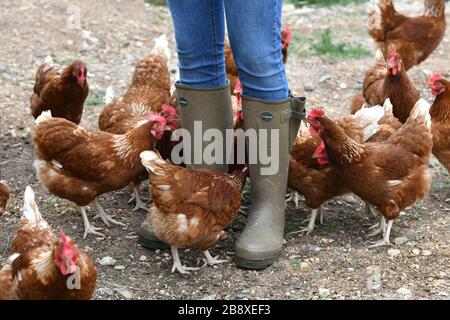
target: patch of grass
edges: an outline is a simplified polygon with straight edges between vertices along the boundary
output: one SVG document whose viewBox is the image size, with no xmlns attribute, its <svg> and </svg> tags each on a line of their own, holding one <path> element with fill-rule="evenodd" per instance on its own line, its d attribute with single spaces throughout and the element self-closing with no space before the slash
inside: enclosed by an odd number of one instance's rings
<svg viewBox="0 0 450 320">
<path fill-rule="evenodd" d="M 91 106 L 99 106 L 103 104 L 103 98 L 99 97 L 89 97 L 87 100 L 86 105 Z"/>
<path fill-rule="evenodd" d="M 356 45 L 356 46 L 346 42 L 341 42 L 335 43 L 330 28 L 327 28 L 324 32 L 313 37 L 302 36 L 296 33 L 293 34 L 292 52 L 300 57 L 320 56 L 333 61 L 341 59 L 360 58 L 370 56 L 371 52 L 365 48 L 360 44 Z"/>
<path fill-rule="evenodd" d="M 158 6 L 167 6 L 167 0 L 143 0 L 147 3 Z"/>
<path fill-rule="evenodd" d="M 347 5 L 351 3 L 361 3 L 366 1 L 364 0 L 285 0 L 286 3 L 291 3 L 299 7 L 309 5 L 322 6 L 343 5 Z"/>
<path fill-rule="evenodd" d="M 342 58 L 360 58 L 365 57 L 370 55 L 370 51 L 366 49 L 359 44 L 355 46 L 345 42 L 334 43 L 332 37 L 331 29 L 327 28 L 324 33 L 320 34 L 320 39 L 314 43 L 312 45 L 313 50 L 319 55 L 325 56 L 332 60 L 336 60 Z"/>
<path fill-rule="evenodd" d="M 450 189 L 450 178 L 447 174 L 447 176 L 442 177 L 442 179 L 434 179 L 432 182 L 431 187 L 431 191 L 436 192 L 434 191 L 439 191 L 445 189 Z"/>
<path fill-rule="evenodd" d="M 336 223 L 332 221 L 326 222 L 324 220 L 324 224 L 323 225 L 317 224 L 322 231 L 326 232 L 337 231 L 341 229 L 343 227 L 337 223 Z"/>
<path fill-rule="evenodd" d="M 300 266 L 300 261 L 298 259 L 295 259 L 291 260 L 291 266 L 294 268 L 299 268 Z"/>
<path fill-rule="evenodd" d="M 52 196 L 50 196 L 46 201 L 45 205 L 46 209 L 54 208 L 55 207 L 61 203 L 59 198 Z"/>
</svg>

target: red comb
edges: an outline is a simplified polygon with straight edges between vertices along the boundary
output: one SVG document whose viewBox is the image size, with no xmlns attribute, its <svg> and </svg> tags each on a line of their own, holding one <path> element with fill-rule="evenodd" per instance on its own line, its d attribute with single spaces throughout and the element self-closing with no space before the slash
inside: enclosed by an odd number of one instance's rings
<svg viewBox="0 0 450 320">
<path fill-rule="evenodd" d="M 432 75 L 429 80 L 428 82 L 429 86 L 434 86 L 435 82 L 442 79 L 442 78 L 441 74 L 437 73 L 433 75 Z"/>
<path fill-rule="evenodd" d="M 148 118 L 147 116 L 148 121 L 153 122 L 159 122 L 163 124 L 166 124 L 166 119 L 160 115 L 152 112 L 150 114 L 149 112 Z"/>
<path fill-rule="evenodd" d="M 166 113 L 167 115 L 171 115 L 173 116 L 177 115 L 176 109 L 170 105 L 168 104 L 163 104 L 161 107 L 162 111 Z"/>
<path fill-rule="evenodd" d="M 391 59 L 397 56 L 398 55 L 396 47 L 395 49 L 393 49 L 389 55 L 389 59 Z"/>
<path fill-rule="evenodd" d="M 325 113 L 322 109 L 316 108 L 314 108 L 309 112 L 308 117 L 309 118 L 323 117 L 325 114 Z"/>
<path fill-rule="evenodd" d="M 61 229 L 60 232 L 60 236 L 64 244 L 67 244 L 69 241 L 69 239 L 65 233 L 64 230 Z"/>
<path fill-rule="evenodd" d="M 234 92 L 235 94 L 239 93 L 243 93 L 242 92 L 243 89 L 242 84 L 239 78 L 237 78 L 237 81 L 234 88 Z"/>
</svg>

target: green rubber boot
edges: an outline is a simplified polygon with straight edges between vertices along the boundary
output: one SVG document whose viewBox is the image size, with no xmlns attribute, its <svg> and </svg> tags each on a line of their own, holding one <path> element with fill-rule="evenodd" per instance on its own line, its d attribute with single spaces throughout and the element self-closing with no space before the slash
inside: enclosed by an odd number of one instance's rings
<svg viewBox="0 0 450 320">
<path fill-rule="evenodd" d="M 272 134 L 268 132 L 268 154 L 275 153 L 273 157 L 278 160 L 278 171 L 270 173 L 262 171 L 270 165 L 263 165 L 258 158 L 257 164 L 250 164 L 249 168 L 251 183 L 251 202 L 246 226 L 235 244 L 236 262 L 238 266 L 250 269 L 263 269 L 271 265 L 277 258 L 282 250 L 286 201 L 285 203 L 290 152 L 290 148 L 299 128 L 300 122 L 305 114 L 304 109 L 305 99 L 292 97 L 282 101 L 268 101 L 243 97 L 244 130 L 257 129 L 258 143 L 261 138 L 260 129 L 278 129 L 279 135 L 277 140 L 272 143 L 271 138 Z M 276 150 L 277 144 L 279 149 L 278 156 Z"/>
<path fill-rule="evenodd" d="M 226 86 L 215 88 L 198 88 L 177 83 L 175 85 L 178 99 L 181 127 L 185 129 L 191 133 L 191 142 L 192 150 L 194 147 L 194 121 L 201 121 L 202 129 L 201 135 L 208 129 L 219 129 L 225 138 L 225 129 L 233 129 L 233 113 L 231 103 L 230 85 L 228 81 Z M 137 231 L 139 242 L 145 247 L 152 249 L 158 249 L 169 248 L 166 244 L 158 239 L 151 227 L 147 218 L 141 225 Z M 187 167 L 197 169 L 208 169 L 227 172 L 228 167 L 225 160 L 227 156 L 226 147 L 223 153 L 225 159 L 218 164 L 194 163 L 194 150 L 192 151 L 191 164 L 187 164 Z M 211 142 L 204 142 L 199 151 L 203 152 L 204 148 Z M 203 161 L 202 154 L 197 154 L 198 158 Z"/>
</svg>

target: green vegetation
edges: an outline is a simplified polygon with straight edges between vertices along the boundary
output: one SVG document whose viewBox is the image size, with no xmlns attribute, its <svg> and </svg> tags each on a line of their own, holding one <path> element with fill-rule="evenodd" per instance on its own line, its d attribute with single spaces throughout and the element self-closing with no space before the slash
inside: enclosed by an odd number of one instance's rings
<svg viewBox="0 0 450 320">
<path fill-rule="evenodd" d="M 296 6 L 302 6 L 311 5 L 322 6 L 343 5 L 347 5 L 351 3 L 361 3 L 366 1 L 364 0 L 285 0 L 285 2 L 294 4 Z"/>
<path fill-rule="evenodd" d="M 359 44 L 355 46 L 345 42 L 333 43 L 331 31 L 328 27 L 322 35 L 321 33 L 319 41 L 312 44 L 313 50 L 319 55 L 325 56 L 332 60 L 336 60 L 342 58 L 359 58 L 364 57 L 370 55 L 370 51 L 364 48 Z"/>
<path fill-rule="evenodd" d="M 361 58 L 371 55 L 371 52 L 359 44 L 355 45 L 345 42 L 339 42 L 335 43 L 333 40 L 333 36 L 330 29 L 328 27 L 324 32 L 313 37 L 305 37 L 294 33 L 293 36 L 292 52 L 302 57 L 320 56 L 333 61 L 341 59 Z"/>
<path fill-rule="evenodd" d="M 146 2 L 153 5 L 162 6 L 166 6 L 167 4 L 167 0 L 145 0 L 145 2 Z"/>
<path fill-rule="evenodd" d="M 103 104 L 104 102 L 103 97 L 94 96 L 90 96 L 87 100 L 86 103 L 86 105 L 91 106 L 98 106 Z"/>
</svg>

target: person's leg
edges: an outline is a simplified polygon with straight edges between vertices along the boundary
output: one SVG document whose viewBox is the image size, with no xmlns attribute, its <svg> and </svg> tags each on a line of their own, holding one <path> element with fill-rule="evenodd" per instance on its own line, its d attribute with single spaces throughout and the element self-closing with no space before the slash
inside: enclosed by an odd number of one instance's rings
<svg viewBox="0 0 450 320">
<path fill-rule="evenodd" d="M 237 265 L 246 268 L 259 269 L 267 267 L 275 261 L 282 249 L 284 226 L 285 197 L 287 182 L 291 133 L 289 129 L 298 130 L 298 125 L 290 125 L 291 111 L 298 106 L 302 108 L 303 100 L 290 99 L 282 55 L 281 34 L 281 12 L 282 0 L 245 0 L 226 0 L 225 7 L 230 41 L 243 87 L 243 113 L 245 130 L 255 130 L 258 141 L 248 141 L 261 147 L 262 131 L 267 133 L 267 148 L 273 170 L 267 172 L 268 165 L 262 163 L 261 156 L 265 153 L 258 149 L 258 159 L 249 165 L 251 184 L 251 202 L 246 226 L 236 242 L 235 248 Z"/>
<path fill-rule="evenodd" d="M 218 129 L 225 137 L 225 130 L 232 127 L 233 121 L 230 92 L 225 70 L 224 57 L 224 37 L 225 29 L 223 0 L 169 0 L 168 2 L 174 25 L 180 72 L 180 80 L 175 84 L 178 101 L 181 125 L 185 129 L 191 134 L 191 139 L 183 138 L 183 142 L 191 141 L 190 145 L 194 147 L 194 122 L 201 123 L 203 132 L 209 129 Z M 147 218 L 138 231 L 139 240 L 143 246 L 154 249 L 164 247 L 163 243 L 157 238 Z M 201 149 L 195 148 L 199 153 L 196 158 L 192 150 L 190 159 L 185 159 L 187 166 L 195 168 L 205 168 L 226 171 L 225 157 L 221 163 L 205 164 L 202 157 L 206 142 Z M 201 159 L 199 163 L 194 163 L 194 158 Z"/>
<path fill-rule="evenodd" d="M 170 9 L 174 27 L 180 72 L 180 83 L 184 85 L 207 88 L 218 87 L 226 85 L 226 76 L 224 60 L 224 48 L 225 28 L 223 0 L 169 0 L 168 5 Z"/>
<path fill-rule="evenodd" d="M 236 0 L 225 0 L 225 7 L 228 32 L 231 45 L 241 81 L 243 85 L 243 95 L 249 97 L 270 100 L 281 100 L 288 97 L 288 85 L 283 62 L 281 36 L 281 22 L 282 0 L 248 0 L 244 1 Z"/>
</svg>

